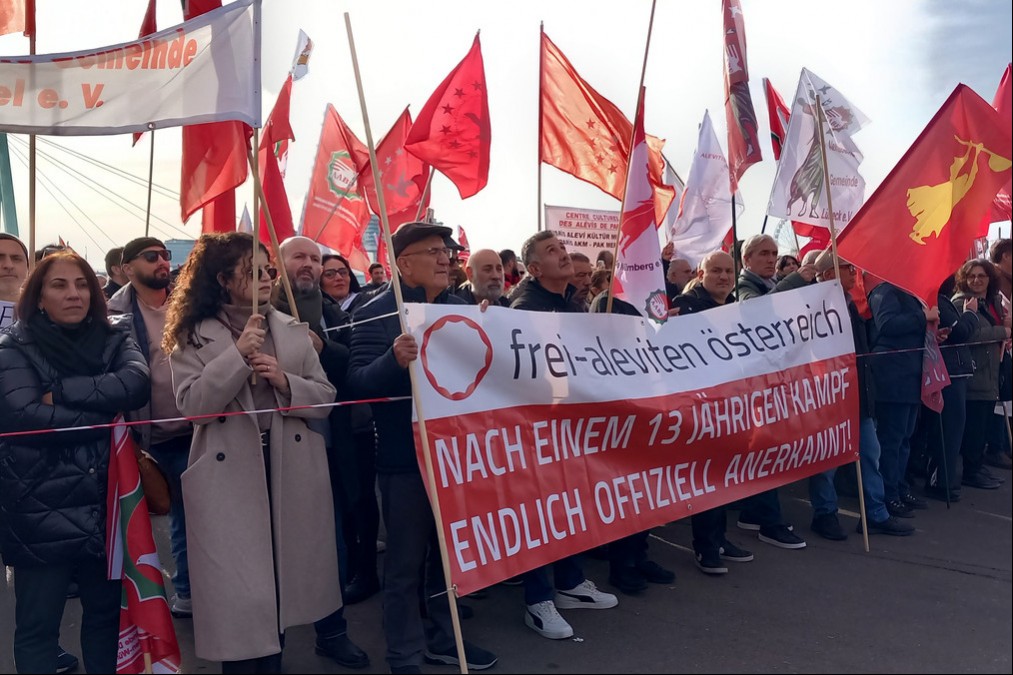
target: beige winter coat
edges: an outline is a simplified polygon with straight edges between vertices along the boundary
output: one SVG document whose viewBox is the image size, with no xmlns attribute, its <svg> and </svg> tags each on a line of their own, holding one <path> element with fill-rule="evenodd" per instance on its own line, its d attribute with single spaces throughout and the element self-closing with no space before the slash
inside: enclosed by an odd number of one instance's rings
<svg viewBox="0 0 1013 675">
<path fill-rule="evenodd" d="M 304 418 L 327 418 L 330 407 L 273 413 L 270 437 L 270 502 L 258 426 L 253 415 L 224 416 L 196 421 L 188 468 L 182 476 L 193 609 L 196 655 L 214 661 L 250 659 L 280 652 L 279 634 L 290 626 L 310 623 L 326 616 L 341 607 L 333 506 L 323 437 L 307 428 Z M 175 349 L 170 358 L 177 404 L 182 414 L 190 416 L 255 409 L 249 382 L 252 371 L 239 352 L 230 331 L 216 319 L 206 319 L 196 329 L 198 347 L 188 343 Z M 335 400 L 335 390 L 329 383 L 309 339 L 307 327 L 284 314 L 271 311 L 266 318 L 280 366 L 287 373 L 291 391 L 290 401 L 278 400 L 278 407 L 328 403 Z"/>
</svg>

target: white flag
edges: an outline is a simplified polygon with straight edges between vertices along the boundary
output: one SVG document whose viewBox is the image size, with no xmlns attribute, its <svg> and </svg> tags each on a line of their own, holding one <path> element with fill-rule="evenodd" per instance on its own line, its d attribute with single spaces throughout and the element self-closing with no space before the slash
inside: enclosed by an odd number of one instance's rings
<svg viewBox="0 0 1013 675">
<path fill-rule="evenodd" d="M 244 204 L 244 209 L 238 225 L 237 231 L 253 234 L 253 228 L 252 219 L 248 209 L 248 205 Z"/>
<path fill-rule="evenodd" d="M 710 120 L 709 112 L 705 112 L 699 131 L 699 139 L 676 218 L 669 218 L 669 239 L 674 245 L 674 256 L 688 260 L 696 268 L 706 255 L 721 248 L 722 242 L 732 226 L 732 211 L 728 164 Z M 736 199 L 736 206 L 741 210 L 743 202 L 740 197 Z"/>
<path fill-rule="evenodd" d="M 313 47 L 313 42 L 305 32 L 300 29 L 298 39 L 295 55 L 291 71 L 293 78 L 293 82 L 298 80 L 305 76 L 308 72 L 308 63 Z"/>
<path fill-rule="evenodd" d="M 668 314 L 668 304 L 656 222 L 652 187 L 649 181 L 648 147 L 643 127 L 643 96 L 641 96 L 640 105 L 634 124 L 633 146 L 626 179 L 624 206 L 620 221 L 618 251 L 612 288 L 615 297 L 632 304 L 640 314 L 651 320 L 656 328 L 666 321 Z"/>
<path fill-rule="evenodd" d="M 816 117 L 816 95 L 820 95 L 825 118 L 823 122 L 834 224 L 838 232 L 845 227 L 864 202 L 865 180 L 857 170 L 863 158 L 851 136 L 869 123 L 869 119 L 838 91 L 814 74 L 803 68 L 792 106 L 790 120 L 768 206 L 767 213 L 772 216 L 829 228 L 831 223 L 831 215 L 828 205 L 823 162 Z"/>
<path fill-rule="evenodd" d="M 131 42 L 77 52 L 17 57 L 0 57 L 0 101 L 5 103 L 0 121 L 0 131 L 34 134 L 67 135 L 104 135 L 146 131 L 157 128 L 232 120 L 237 120 L 254 127 L 261 127 L 260 64 L 260 0 L 238 0 L 182 23 Z"/>
</svg>

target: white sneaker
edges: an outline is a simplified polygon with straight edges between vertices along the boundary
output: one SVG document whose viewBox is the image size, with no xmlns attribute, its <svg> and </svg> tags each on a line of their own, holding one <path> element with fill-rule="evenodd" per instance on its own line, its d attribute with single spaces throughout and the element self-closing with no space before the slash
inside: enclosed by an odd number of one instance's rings
<svg viewBox="0 0 1013 675">
<path fill-rule="evenodd" d="M 172 616 L 179 618 L 187 618 L 192 617 L 192 602 L 191 598 L 177 595 L 173 595 L 170 609 Z"/>
<path fill-rule="evenodd" d="M 567 590 L 557 590 L 555 597 L 555 606 L 560 609 L 575 609 L 579 608 L 596 609 L 607 609 L 617 606 L 618 602 L 617 596 L 600 591 L 591 580 L 585 580 L 574 588 Z"/>
<path fill-rule="evenodd" d="M 573 636 L 574 632 L 572 628 L 568 623 L 559 613 L 553 601 L 544 601 L 526 606 L 525 624 L 543 637 L 551 639 L 565 639 Z"/>
</svg>

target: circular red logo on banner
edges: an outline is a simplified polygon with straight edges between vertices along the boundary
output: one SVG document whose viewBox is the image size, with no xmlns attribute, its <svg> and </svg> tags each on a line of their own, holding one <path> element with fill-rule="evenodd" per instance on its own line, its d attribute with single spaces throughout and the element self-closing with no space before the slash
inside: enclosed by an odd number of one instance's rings
<svg viewBox="0 0 1013 675">
<path fill-rule="evenodd" d="M 441 396 L 453 401 L 460 401 L 470 396 L 487 374 L 492 364 L 493 351 L 491 342 L 484 330 L 474 320 L 458 315 L 449 315 L 439 319 L 424 332 L 421 350 L 421 360 L 423 369 L 430 384 Z M 459 327 L 453 343 L 446 347 L 440 345 L 439 331 L 454 329 L 456 324 L 461 324 L 469 336 L 473 335 L 482 343 L 483 355 L 477 360 L 470 358 L 476 350 L 460 344 L 461 333 Z M 472 378 L 465 377 L 466 386 L 461 387 L 461 381 L 444 386 L 435 370 L 438 363 L 430 361 L 430 351 L 438 352 L 447 349 L 447 357 L 455 359 L 452 366 L 443 366 L 443 379 L 448 382 L 452 379 L 460 379 L 460 373 L 473 367 L 477 370 Z M 471 362 L 481 360 L 481 366 Z M 454 386 L 454 392 L 448 387 Z M 453 378 L 452 373 L 458 376 Z"/>
</svg>

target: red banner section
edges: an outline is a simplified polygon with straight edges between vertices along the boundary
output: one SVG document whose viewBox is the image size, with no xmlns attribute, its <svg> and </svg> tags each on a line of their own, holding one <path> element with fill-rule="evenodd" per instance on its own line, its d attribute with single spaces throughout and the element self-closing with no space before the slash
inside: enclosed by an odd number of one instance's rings
<svg viewBox="0 0 1013 675">
<path fill-rule="evenodd" d="M 773 488 L 857 459 L 858 447 L 855 358 L 852 354 L 692 392 L 616 402 L 525 406 L 427 421 L 453 580 L 462 595 L 588 548 Z"/>
</svg>

